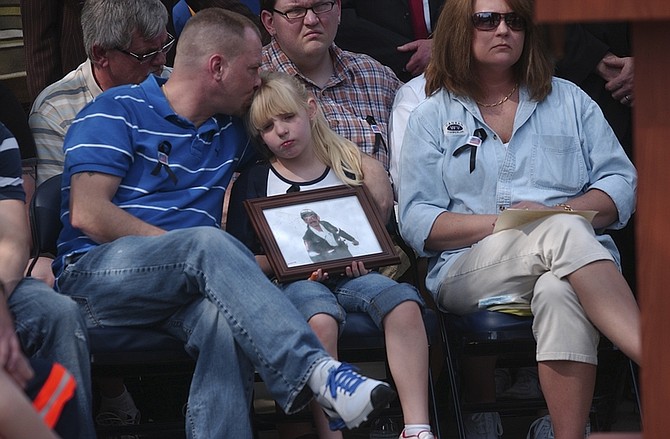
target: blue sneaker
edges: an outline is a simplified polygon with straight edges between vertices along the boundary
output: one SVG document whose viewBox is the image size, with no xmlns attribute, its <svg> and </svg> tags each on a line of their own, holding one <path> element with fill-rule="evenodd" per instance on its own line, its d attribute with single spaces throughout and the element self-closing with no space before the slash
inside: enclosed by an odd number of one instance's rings
<svg viewBox="0 0 670 439">
<path fill-rule="evenodd" d="M 386 407 L 396 396 L 396 392 L 386 383 L 363 376 L 356 372 L 355 368 L 351 364 L 342 363 L 337 367 L 333 367 L 329 370 L 328 379 L 315 397 L 317 401 L 323 408 L 329 419 L 329 426 L 332 431 L 355 428 Z"/>
</svg>

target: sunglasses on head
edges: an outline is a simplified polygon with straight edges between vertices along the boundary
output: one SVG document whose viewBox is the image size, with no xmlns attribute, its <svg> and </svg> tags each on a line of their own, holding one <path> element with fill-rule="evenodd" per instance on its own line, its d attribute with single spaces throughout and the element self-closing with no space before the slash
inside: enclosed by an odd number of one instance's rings
<svg viewBox="0 0 670 439">
<path fill-rule="evenodd" d="M 525 20 L 517 14 L 513 12 L 509 13 L 485 12 L 480 12 L 473 14 L 472 21 L 475 28 L 482 31 L 492 31 L 498 28 L 501 20 L 504 20 L 507 27 L 514 31 L 523 31 L 525 28 Z"/>
</svg>

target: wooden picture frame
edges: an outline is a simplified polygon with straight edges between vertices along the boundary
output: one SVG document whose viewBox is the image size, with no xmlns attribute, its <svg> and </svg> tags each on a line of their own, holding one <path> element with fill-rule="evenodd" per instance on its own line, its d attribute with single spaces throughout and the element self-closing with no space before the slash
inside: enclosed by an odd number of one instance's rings
<svg viewBox="0 0 670 439">
<path fill-rule="evenodd" d="M 392 241 L 365 187 L 337 186 L 333 187 L 247 200 L 244 203 L 253 226 L 259 238 L 278 281 L 283 282 L 309 278 L 312 272 L 320 268 L 329 273 L 330 277 L 343 273 L 352 261 L 362 261 L 368 269 L 400 263 Z M 308 222 L 316 227 L 310 229 Z"/>
</svg>

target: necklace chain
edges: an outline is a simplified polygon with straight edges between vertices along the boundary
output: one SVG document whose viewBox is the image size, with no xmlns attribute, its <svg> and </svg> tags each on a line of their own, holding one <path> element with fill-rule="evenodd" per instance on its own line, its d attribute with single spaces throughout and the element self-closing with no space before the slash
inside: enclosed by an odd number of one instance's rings
<svg viewBox="0 0 670 439">
<path fill-rule="evenodd" d="M 483 107 L 495 107 L 501 105 L 507 101 L 514 93 L 517 89 L 519 84 L 517 83 L 510 92 L 510 93 L 497 102 L 492 104 L 487 104 L 476 101 L 477 104 Z"/>
</svg>

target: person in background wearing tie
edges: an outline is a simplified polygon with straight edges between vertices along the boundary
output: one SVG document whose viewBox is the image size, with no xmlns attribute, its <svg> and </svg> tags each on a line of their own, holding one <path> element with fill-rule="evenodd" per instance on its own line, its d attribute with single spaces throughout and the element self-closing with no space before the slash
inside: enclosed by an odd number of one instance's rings
<svg viewBox="0 0 670 439">
<path fill-rule="evenodd" d="M 335 41 L 344 50 L 368 54 L 393 70 L 402 81 L 406 82 L 423 72 L 430 59 L 433 26 L 436 22 L 444 0 L 343 0 L 341 22 Z"/>
</svg>

